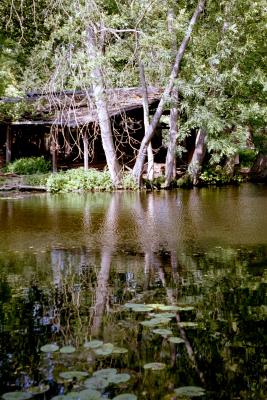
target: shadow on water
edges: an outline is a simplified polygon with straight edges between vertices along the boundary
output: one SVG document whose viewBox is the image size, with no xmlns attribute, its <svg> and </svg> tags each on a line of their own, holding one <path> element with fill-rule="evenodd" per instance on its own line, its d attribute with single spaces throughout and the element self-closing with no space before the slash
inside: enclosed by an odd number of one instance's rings
<svg viewBox="0 0 267 400">
<path fill-rule="evenodd" d="M 133 393 L 140 399 L 161 399 L 192 398 L 174 394 L 175 389 L 185 386 L 201 387 L 206 390 L 198 395 L 204 399 L 266 399 L 266 294 L 267 234 L 265 230 L 265 202 L 261 192 L 267 189 L 247 186 L 243 189 L 188 191 L 154 194 L 132 193 L 99 194 L 62 196 L 41 196 L 16 199 L 0 199 L 1 226 L 0 231 L 0 393 L 21 390 L 25 391 L 42 384 L 49 385 L 44 396 L 47 400 L 56 395 L 79 391 L 88 387 L 85 381 L 77 378 L 64 379 L 61 372 L 86 371 L 90 376 L 97 370 L 111 367 L 130 375 L 130 380 L 97 387 L 103 398 L 111 399 L 121 393 Z M 61 349 L 71 345 L 75 348 L 69 352 L 44 352 L 40 349 L 47 344 L 56 344 Z M 158 362 L 159 371 L 143 368 L 146 364 Z M 94 349 L 91 340 L 104 342 Z M 143 310 L 144 304 L 154 304 L 152 308 Z M 132 304 L 140 304 L 138 312 Z M 180 340 L 177 344 L 170 336 Z"/>
</svg>

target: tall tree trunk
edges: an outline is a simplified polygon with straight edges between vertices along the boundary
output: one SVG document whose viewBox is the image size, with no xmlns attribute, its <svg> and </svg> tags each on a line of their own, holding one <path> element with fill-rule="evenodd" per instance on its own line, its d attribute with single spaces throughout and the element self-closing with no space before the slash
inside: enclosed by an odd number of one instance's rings
<svg viewBox="0 0 267 400">
<path fill-rule="evenodd" d="M 89 167 L 89 160 L 88 143 L 88 134 L 87 130 L 83 133 L 82 137 L 83 143 L 84 162 L 84 170 L 87 171 L 88 171 Z"/>
<path fill-rule="evenodd" d="M 108 111 L 108 107 L 105 92 L 103 76 L 101 68 L 98 64 L 99 60 L 101 57 L 101 51 L 97 48 L 96 31 L 93 25 L 89 25 L 86 30 L 87 38 L 87 52 L 88 58 L 95 64 L 91 72 L 93 92 L 95 100 L 101 134 L 102 143 L 105 154 L 108 167 L 112 181 L 115 187 L 119 186 L 121 182 L 121 168 L 117 158 L 113 138 L 111 123 Z"/>
<path fill-rule="evenodd" d="M 172 91 L 171 96 L 172 107 L 170 111 L 170 122 L 169 135 L 168 148 L 166 157 L 165 170 L 165 185 L 164 183 L 165 188 L 170 187 L 171 182 L 176 176 L 176 142 L 178 134 L 178 119 L 179 115 L 178 106 L 178 90 L 175 86 Z M 174 20 L 174 10 L 169 8 L 168 15 L 168 30 L 170 34 L 173 38 L 173 46 L 174 55 L 177 51 L 177 46 L 176 37 L 172 35 L 174 35 L 174 30 L 173 26 Z"/>
<path fill-rule="evenodd" d="M 145 137 L 147 135 L 149 124 L 149 104 L 148 99 L 147 86 L 145 76 L 145 72 L 143 63 L 140 59 L 139 61 L 139 65 L 140 79 L 142 87 L 143 107 L 145 133 Z M 154 158 L 152 146 L 151 141 L 148 145 L 147 150 L 147 156 L 148 160 L 147 167 L 147 177 L 151 182 L 154 178 Z"/>
<path fill-rule="evenodd" d="M 6 125 L 6 165 L 8 165 L 11 161 L 11 156 L 12 140 L 12 136 L 11 129 L 10 125 Z"/>
<path fill-rule="evenodd" d="M 199 129 L 196 139 L 195 144 L 195 148 L 192 159 L 188 167 L 188 172 L 190 177 L 191 177 L 193 185 L 197 185 L 199 181 L 199 176 L 201 172 L 202 166 L 203 161 L 206 153 L 206 133 L 203 129 Z"/>
<path fill-rule="evenodd" d="M 139 186 L 141 185 L 141 179 L 144 166 L 145 159 L 147 151 L 147 147 L 155 133 L 156 128 L 161 117 L 166 103 L 169 98 L 174 86 L 175 81 L 178 75 L 180 67 L 180 64 L 192 33 L 193 28 L 197 21 L 202 11 L 204 10 L 205 0 L 199 0 L 198 4 L 193 15 L 191 19 L 187 30 L 184 38 L 182 42 L 176 55 L 175 62 L 173 66 L 172 71 L 169 78 L 169 81 L 164 91 L 157 108 L 155 113 L 149 126 L 147 131 L 147 135 L 142 140 L 140 147 L 133 170 L 133 175 L 136 181 Z"/>
</svg>

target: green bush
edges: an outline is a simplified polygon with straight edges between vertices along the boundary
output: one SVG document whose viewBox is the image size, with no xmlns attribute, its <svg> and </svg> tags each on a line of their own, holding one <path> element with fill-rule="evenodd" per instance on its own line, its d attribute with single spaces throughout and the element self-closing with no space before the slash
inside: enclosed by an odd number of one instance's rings
<svg viewBox="0 0 267 400">
<path fill-rule="evenodd" d="M 50 161 L 44 160 L 46 159 L 42 156 L 43 157 L 35 157 L 23 158 L 16 160 L 8 165 L 7 170 L 7 172 L 15 173 L 21 175 L 29 175 L 41 173 L 48 173 L 51 169 L 51 165 Z"/>
<path fill-rule="evenodd" d="M 251 167 L 256 159 L 257 155 L 258 155 L 258 151 L 253 149 L 244 149 L 239 152 L 240 162 L 241 166 L 244 167 Z"/>
<path fill-rule="evenodd" d="M 222 166 L 216 166 L 216 168 L 212 169 L 208 169 L 204 170 L 202 174 L 200 176 L 200 180 L 202 184 L 209 185 L 223 185 L 233 183 L 241 183 L 242 181 L 242 177 L 238 175 L 230 176 L 225 171 Z"/>
<path fill-rule="evenodd" d="M 62 192 L 82 191 L 97 190 L 102 190 L 109 191 L 113 189 L 113 185 L 111 179 L 110 174 L 106 171 L 101 172 L 93 168 L 86 171 L 82 168 L 78 168 L 76 169 L 72 169 L 65 172 L 61 172 L 57 174 L 51 174 L 47 181 L 47 187 L 49 191 L 53 193 Z"/>
<path fill-rule="evenodd" d="M 28 175 L 23 178 L 23 182 L 25 185 L 38 186 L 46 186 L 48 178 L 49 178 L 50 174 L 35 174 L 31 175 Z"/>
<path fill-rule="evenodd" d="M 123 175 L 122 182 L 123 189 L 133 190 L 137 190 L 138 188 L 138 186 L 133 177 L 130 173 L 126 173 Z"/>
</svg>

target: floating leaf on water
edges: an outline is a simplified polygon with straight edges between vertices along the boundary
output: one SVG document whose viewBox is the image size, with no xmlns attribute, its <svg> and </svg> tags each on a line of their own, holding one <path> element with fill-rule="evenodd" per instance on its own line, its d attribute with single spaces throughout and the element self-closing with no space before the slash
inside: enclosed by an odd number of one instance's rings
<svg viewBox="0 0 267 400">
<path fill-rule="evenodd" d="M 117 369 L 113 368 L 105 368 L 107 369 L 102 369 L 98 370 L 93 373 L 93 376 L 105 378 L 109 378 L 109 377 L 114 375 L 117 374 Z"/>
<path fill-rule="evenodd" d="M 161 370 L 165 368 L 166 366 L 166 364 L 157 362 L 153 362 L 155 363 L 148 363 L 144 365 L 144 369 L 150 369 L 154 371 Z"/>
<path fill-rule="evenodd" d="M 179 396 L 198 397 L 205 395 L 205 389 L 195 386 L 186 386 L 175 389 L 174 388 L 174 392 Z"/>
<path fill-rule="evenodd" d="M 182 328 L 196 328 L 198 325 L 198 323 L 194 322 L 179 322 L 178 325 Z"/>
<path fill-rule="evenodd" d="M 148 306 L 153 308 L 154 309 L 160 309 L 158 308 L 164 305 L 162 304 L 156 303 L 154 304 L 147 304 Z"/>
<path fill-rule="evenodd" d="M 151 317 L 158 318 L 169 318 L 171 319 L 176 317 L 176 314 L 175 313 L 171 313 L 165 312 L 167 313 L 162 313 L 150 314 Z"/>
<path fill-rule="evenodd" d="M 43 394 L 44 393 L 50 389 L 50 386 L 46 384 L 39 384 L 38 386 L 34 386 L 29 388 L 27 391 L 33 395 L 39 394 Z"/>
<path fill-rule="evenodd" d="M 121 394 L 113 398 L 113 400 L 137 400 L 137 396 L 133 394 L 127 393 L 123 394 Z"/>
<path fill-rule="evenodd" d="M 16 391 L 12 392 L 8 392 L 2 395 L 2 399 L 7 400 L 25 400 L 30 399 L 33 395 L 32 393 L 19 391 Z"/>
<path fill-rule="evenodd" d="M 182 306 L 177 306 L 179 312 L 186 311 L 191 311 L 195 309 L 195 307 L 193 306 L 186 306 L 186 305 L 184 306 L 180 305 Z"/>
<path fill-rule="evenodd" d="M 79 379 L 77 380 L 84 378 L 88 376 L 88 373 L 83 371 L 65 371 L 67 372 L 62 372 L 58 375 L 62 378 L 68 380 Z"/>
<path fill-rule="evenodd" d="M 97 340 L 91 340 L 93 341 L 85 342 L 84 344 L 84 348 L 93 349 L 95 349 L 101 347 L 103 345 L 103 341 Z"/>
<path fill-rule="evenodd" d="M 101 347 L 94 349 L 95 354 L 101 356 L 106 356 L 112 354 L 112 353 L 114 346 L 114 345 L 110 343 L 105 343 L 107 344 L 103 344 Z"/>
<path fill-rule="evenodd" d="M 75 352 L 76 351 L 75 347 L 71 346 L 65 346 L 61 348 L 60 349 L 60 353 L 66 354 L 70 354 Z"/>
<path fill-rule="evenodd" d="M 129 374 L 125 373 L 123 373 L 119 374 L 111 375 L 108 379 L 109 384 L 110 383 L 117 384 L 127 382 L 131 378 Z"/>
<path fill-rule="evenodd" d="M 178 337 L 170 337 L 168 338 L 169 342 L 176 344 L 184 343 L 185 342 L 182 338 Z"/>
<path fill-rule="evenodd" d="M 101 390 L 106 388 L 109 384 L 107 377 L 98 376 L 94 376 L 92 377 L 85 380 L 87 381 L 84 381 L 84 385 L 88 388 L 93 389 L 97 389 Z M 114 375 L 110 375 L 110 377 L 112 376 Z"/>
<path fill-rule="evenodd" d="M 153 333 L 158 334 L 165 337 L 168 336 L 172 335 L 172 331 L 168 329 L 155 329 L 154 328 Z"/>
<path fill-rule="evenodd" d="M 134 305 L 136 306 L 132 307 L 132 311 L 137 312 L 149 312 L 153 310 L 153 308 L 145 305 Z"/>
<path fill-rule="evenodd" d="M 80 400 L 97 400 L 101 399 L 101 393 L 96 390 L 90 389 L 86 389 L 76 393 L 78 395 L 77 399 Z M 73 393 L 74 394 L 76 392 L 72 392 L 69 394 Z"/>
<path fill-rule="evenodd" d="M 161 317 L 163 318 L 154 318 L 150 320 L 140 322 L 143 326 L 150 327 L 155 327 L 159 325 L 164 325 L 168 324 L 171 320 L 170 318 L 165 318 Z"/>
<path fill-rule="evenodd" d="M 112 354 L 123 354 L 128 353 L 128 349 L 120 347 L 117 347 L 115 346 L 112 351 Z"/>
<path fill-rule="evenodd" d="M 178 306 L 170 305 L 161 305 L 157 308 L 162 311 L 178 311 L 179 307 Z"/>
<path fill-rule="evenodd" d="M 58 346 L 55 344 L 47 344 L 43 346 L 42 346 L 40 350 L 43 352 L 48 353 L 50 353 L 55 352 L 59 350 L 59 346 Z"/>
</svg>

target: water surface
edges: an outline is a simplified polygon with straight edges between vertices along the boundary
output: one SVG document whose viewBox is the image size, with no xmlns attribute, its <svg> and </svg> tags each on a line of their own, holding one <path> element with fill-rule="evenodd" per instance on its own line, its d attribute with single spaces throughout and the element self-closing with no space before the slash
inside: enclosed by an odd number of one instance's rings
<svg viewBox="0 0 267 400">
<path fill-rule="evenodd" d="M 26 390 L 41 383 L 50 385 L 46 398 L 83 389 L 83 384 L 72 381 L 66 382 L 58 377 L 61 372 L 73 370 L 87 371 L 90 375 L 98 369 L 112 366 L 131 375 L 130 381 L 101 389 L 102 397 L 111 399 L 121 393 L 132 392 L 140 399 L 174 399 L 173 390 L 182 386 L 201 386 L 206 390 L 205 399 L 265 399 L 267 359 L 266 352 L 266 308 L 267 222 L 266 204 L 267 187 L 262 185 L 244 185 L 237 187 L 184 190 L 170 192 L 138 193 L 133 192 L 56 195 L 0 195 L 0 393 L 17 390 Z M 176 345 L 169 342 L 168 337 L 153 333 L 153 329 L 144 326 L 140 323 L 152 317 L 147 313 L 136 313 L 123 306 L 128 302 L 147 304 L 154 303 L 169 305 L 192 306 L 190 311 L 179 311 L 164 328 L 170 329 L 173 336 L 183 337 L 184 343 Z M 127 354 L 100 356 L 82 346 L 90 339 L 99 339 L 127 349 Z M 58 352 L 48 355 L 41 352 L 40 347 L 48 343 L 55 343 L 59 346 L 74 345 L 77 351 L 70 355 L 63 355 Z M 165 363 L 164 371 L 144 370 L 144 365 L 151 362 Z M 196 326 L 182 327 L 181 322 L 194 322 Z"/>
</svg>

